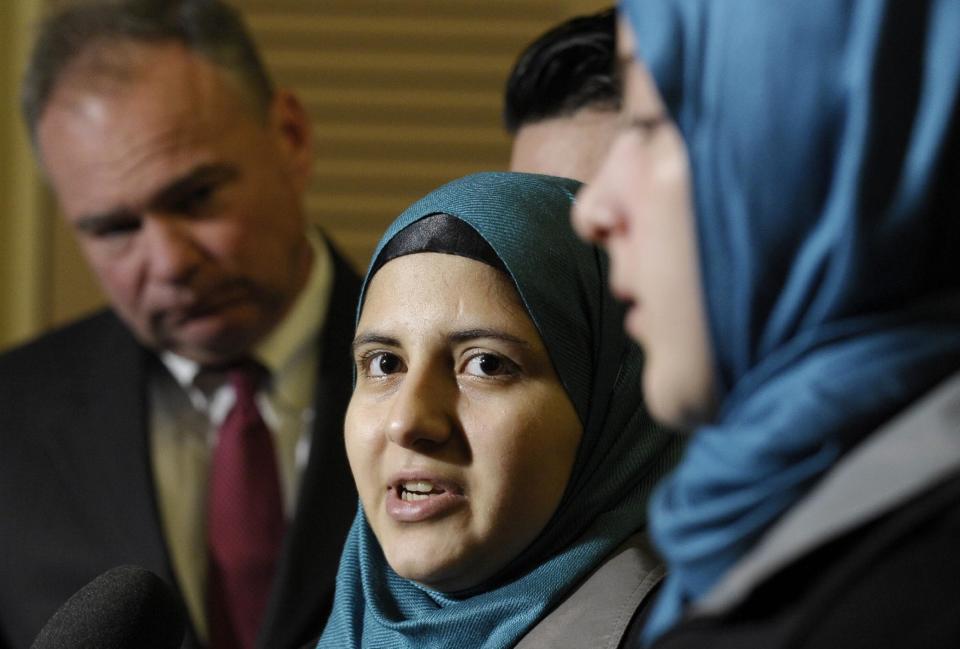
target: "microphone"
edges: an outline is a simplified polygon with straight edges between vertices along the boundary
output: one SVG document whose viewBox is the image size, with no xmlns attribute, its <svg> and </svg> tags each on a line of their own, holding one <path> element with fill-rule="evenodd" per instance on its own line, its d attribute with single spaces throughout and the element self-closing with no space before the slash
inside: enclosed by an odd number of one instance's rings
<svg viewBox="0 0 960 649">
<path fill-rule="evenodd" d="M 47 622 L 30 649 L 179 649 L 185 634 L 186 622 L 182 605 L 166 584 L 155 574 L 139 567 L 127 565 L 113 568 L 97 577 L 70 597 Z"/>
</svg>

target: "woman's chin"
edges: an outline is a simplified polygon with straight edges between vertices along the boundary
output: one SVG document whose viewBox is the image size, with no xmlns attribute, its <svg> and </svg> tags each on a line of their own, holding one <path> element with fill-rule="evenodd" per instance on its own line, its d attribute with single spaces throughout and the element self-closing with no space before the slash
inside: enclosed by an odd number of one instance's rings
<svg viewBox="0 0 960 649">
<path fill-rule="evenodd" d="M 462 573 L 453 566 L 437 562 L 435 556 L 432 561 L 429 556 L 411 557 L 397 557 L 393 559 L 388 555 L 388 561 L 393 569 L 399 576 L 414 582 L 428 589 L 441 592 L 455 592 L 469 589 L 475 585 L 475 581 L 465 579 Z"/>
<path fill-rule="evenodd" d="M 660 368 L 648 357 L 644 368 L 642 385 L 646 408 L 652 417 L 661 424 L 674 430 L 682 432 L 689 432 L 705 422 L 708 408 L 706 401 L 701 404 L 691 393 L 689 382 L 674 374 L 658 370 L 667 368 Z"/>
</svg>

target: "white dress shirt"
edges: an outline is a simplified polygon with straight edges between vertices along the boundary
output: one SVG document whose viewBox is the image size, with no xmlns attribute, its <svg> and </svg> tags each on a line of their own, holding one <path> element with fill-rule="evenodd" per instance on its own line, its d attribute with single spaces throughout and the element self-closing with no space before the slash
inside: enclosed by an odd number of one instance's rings
<svg viewBox="0 0 960 649">
<path fill-rule="evenodd" d="M 224 377 L 201 370 L 197 363 L 166 351 L 160 357 L 170 374 L 159 372 L 150 378 L 150 412 L 151 456 L 160 515 L 175 573 L 197 633 L 205 640 L 207 636 L 205 593 L 207 567 L 206 536 L 206 502 L 208 466 L 219 428 L 230 410 L 236 397 Z M 252 356 L 270 371 L 270 380 L 258 391 L 257 400 L 263 418 L 273 433 L 286 519 L 294 517 L 299 483 L 309 457 L 314 410 L 313 401 L 318 361 L 318 337 L 326 318 L 333 281 L 333 267 L 330 252 L 317 231 L 307 229 L 314 257 L 308 281 L 287 316 L 253 352 Z"/>
</svg>

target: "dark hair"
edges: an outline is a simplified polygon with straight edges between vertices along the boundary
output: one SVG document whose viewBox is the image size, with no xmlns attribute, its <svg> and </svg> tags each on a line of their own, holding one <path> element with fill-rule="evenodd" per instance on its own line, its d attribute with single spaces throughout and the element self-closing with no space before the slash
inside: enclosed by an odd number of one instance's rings
<svg viewBox="0 0 960 649">
<path fill-rule="evenodd" d="M 573 18 L 553 28 L 535 40 L 521 53 L 507 81 L 503 114 L 504 125 L 508 132 L 514 135 L 521 126 L 548 118 L 570 115 L 587 106 L 618 111 L 621 100 L 621 90 L 615 67 L 615 12 L 612 8 L 598 13 Z"/>
<path fill-rule="evenodd" d="M 179 43 L 233 74 L 250 96 L 257 111 L 265 116 L 275 89 L 239 13 L 221 0 L 92 0 L 73 4 L 47 17 L 41 24 L 24 78 L 21 96 L 21 109 L 31 137 L 35 139 L 37 124 L 54 89 L 65 69 L 82 55 L 100 47 L 105 53 L 128 44 Z"/>
</svg>

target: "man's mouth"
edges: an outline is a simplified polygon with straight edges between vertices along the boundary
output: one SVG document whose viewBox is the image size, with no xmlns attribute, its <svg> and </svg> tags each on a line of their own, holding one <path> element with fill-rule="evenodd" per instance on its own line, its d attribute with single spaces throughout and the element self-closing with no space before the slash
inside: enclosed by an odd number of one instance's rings
<svg viewBox="0 0 960 649">
<path fill-rule="evenodd" d="M 244 296 L 236 292 L 229 294 L 202 296 L 175 306 L 162 312 L 165 319 L 171 326 L 181 326 L 195 320 L 217 314 L 243 301 Z"/>
</svg>

